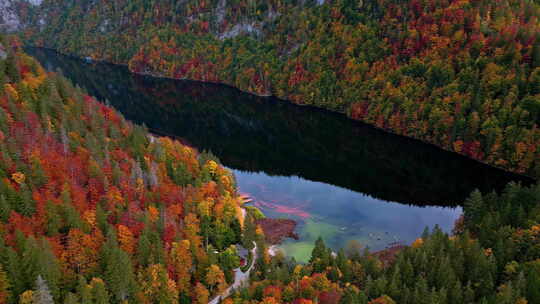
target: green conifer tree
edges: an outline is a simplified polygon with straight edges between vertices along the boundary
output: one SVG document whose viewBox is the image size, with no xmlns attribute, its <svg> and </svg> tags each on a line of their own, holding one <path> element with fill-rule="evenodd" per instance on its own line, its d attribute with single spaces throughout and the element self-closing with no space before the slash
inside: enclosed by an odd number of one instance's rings
<svg viewBox="0 0 540 304">
<path fill-rule="evenodd" d="M 108 240 L 103 247 L 102 254 L 104 277 L 108 287 L 111 292 L 113 298 L 117 301 L 123 301 L 132 297 L 136 291 L 136 286 L 132 263 L 127 253 L 119 248 L 114 235 L 116 233 L 111 233 L 107 236 Z"/>
<path fill-rule="evenodd" d="M 78 296 L 79 294 L 80 302 L 82 304 L 93 304 L 91 292 L 91 287 L 89 286 L 87 281 L 84 276 L 79 276 L 77 290 Z"/>
<path fill-rule="evenodd" d="M 10 205 L 7 201 L 4 194 L 0 194 L 0 221 L 4 222 L 5 223 L 7 222 L 11 213 L 11 207 Z"/>
<path fill-rule="evenodd" d="M 20 72 L 18 66 L 16 62 L 17 60 L 15 56 L 10 52 L 8 52 L 8 55 L 5 61 L 5 73 L 10 80 L 10 81 L 14 83 L 18 83 L 21 79 Z"/>
<path fill-rule="evenodd" d="M 64 300 L 63 304 L 80 304 L 79 299 L 78 300 L 77 295 L 71 292 L 68 292 L 65 297 Z"/>
<path fill-rule="evenodd" d="M 11 287 L 9 282 L 7 273 L 3 270 L 2 264 L 0 264 L 0 303 L 7 303 L 11 295 L 10 292 Z"/>
<path fill-rule="evenodd" d="M 103 281 L 95 279 L 94 279 L 92 283 L 92 297 L 93 295 L 94 304 L 106 304 L 110 303 L 110 297 L 105 285 Z"/>
</svg>

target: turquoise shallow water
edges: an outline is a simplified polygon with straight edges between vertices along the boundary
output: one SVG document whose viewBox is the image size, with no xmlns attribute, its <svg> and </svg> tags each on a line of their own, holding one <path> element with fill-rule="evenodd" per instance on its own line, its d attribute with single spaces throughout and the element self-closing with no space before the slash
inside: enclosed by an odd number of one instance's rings
<svg viewBox="0 0 540 304">
<path fill-rule="evenodd" d="M 373 250 L 380 250 L 393 243 L 409 244 L 419 236 L 427 226 L 430 230 L 437 224 L 445 231 L 450 232 L 456 219 L 460 216 L 462 211 L 460 207 L 451 208 L 447 207 L 431 206 L 422 207 L 384 201 L 354 191 L 323 183 L 310 181 L 297 177 L 269 176 L 262 173 L 254 173 L 235 171 L 238 185 L 242 192 L 251 196 L 254 200 L 253 205 L 259 208 L 269 217 L 290 218 L 298 221 L 297 232 L 301 239 L 297 240 L 288 239 L 278 247 L 288 255 L 293 256 L 298 261 L 304 262 L 308 260 L 315 241 L 320 235 L 329 246 L 335 249 L 346 246 L 350 240 L 359 241 L 361 245 L 366 246 Z"/>
</svg>

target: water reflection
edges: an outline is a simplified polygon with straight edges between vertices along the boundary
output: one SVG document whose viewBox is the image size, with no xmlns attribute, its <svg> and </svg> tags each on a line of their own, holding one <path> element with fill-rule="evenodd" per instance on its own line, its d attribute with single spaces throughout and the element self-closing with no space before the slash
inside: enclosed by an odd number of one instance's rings
<svg viewBox="0 0 540 304">
<path fill-rule="evenodd" d="M 394 240 L 409 242 L 419 235 L 426 225 L 431 227 L 438 224 L 446 230 L 450 230 L 461 209 L 419 206 L 457 206 L 475 187 L 485 192 L 502 188 L 509 180 L 529 181 L 525 178 L 504 172 L 417 141 L 392 135 L 348 119 L 341 115 L 313 108 L 296 106 L 276 99 L 253 96 L 226 86 L 155 78 L 131 74 L 126 68 L 102 63 L 90 63 L 41 49 L 28 49 L 29 53 L 36 57 L 49 70 L 61 69 L 63 74 L 101 100 L 106 100 L 127 118 L 137 123 L 143 123 L 155 132 L 178 137 L 201 150 L 211 150 L 227 166 L 235 170 L 240 190 L 254 196 L 256 203 L 268 214 L 274 216 L 289 216 L 301 220 L 300 242 L 284 244 L 290 254 L 309 251 L 311 239 L 322 233 L 334 248 L 351 239 L 358 239 L 376 249 Z"/>
<path fill-rule="evenodd" d="M 323 236 L 327 244 L 333 248 L 339 248 L 345 246 L 349 240 L 357 240 L 373 249 L 381 249 L 393 243 L 410 243 L 420 235 L 425 227 L 433 227 L 437 224 L 446 231 L 451 231 L 454 222 L 461 213 L 461 208 L 439 207 L 427 207 L 413 206 L 391 202 L 383 202 L 368 195 L 319 182 L 307 181 L 295 176 L 275 178 L 262 173 L 253 173 L 236 171 L 237 180 L 243 191 L 257 198 L 254 205 L 264 210 L 267 215 L 273 217 L 284 217 L 298 220 L 299 224 L 298 232 L 300 237 L 298 241 L 288 240 L 281 246 L 287 254 L 294 256 L 299 261 L 305 261 L 309 259 L 314 242 L 319 236 Z"/>
</svg>

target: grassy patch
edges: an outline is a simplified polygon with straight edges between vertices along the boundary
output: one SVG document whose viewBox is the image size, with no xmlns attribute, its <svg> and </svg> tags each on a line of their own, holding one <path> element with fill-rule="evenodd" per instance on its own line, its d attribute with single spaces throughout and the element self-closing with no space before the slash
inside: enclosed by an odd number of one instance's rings
<svg viewBox="0 0 540 304">
<path fill-rule="evenodd" d="M 302 241 L 300 242 L 296 241 L 288 242 L 283 244 L 278 247 L 283 250 L 286 255 L 289 256 L 294 257 L 297 262 L 306 263 L 308 262 L 311 256 L 312 251 L 314 247 L 314 241 Z"/>
</svg>

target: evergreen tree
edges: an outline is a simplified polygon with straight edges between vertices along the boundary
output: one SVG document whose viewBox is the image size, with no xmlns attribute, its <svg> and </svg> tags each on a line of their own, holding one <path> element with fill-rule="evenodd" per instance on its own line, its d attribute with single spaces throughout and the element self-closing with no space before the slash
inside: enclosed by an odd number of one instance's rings
<svg viewBox="0 0 540 304">
<path fill-rule="evenodd" d="M 92 289 L 93 300 L 95 304 L 106 304 L 110 303 L 110 297 L 108 292 L 103 281 L 100 279 L 94 278 L 91 283 Z"/>
<path fill-rule="evenodd" d="M 348 288 L 340 300 L 340 304 L 358 304 L 362 303 L 363 304 L 359 299 L 359 298 L 356 292 L 350 288 Z"/>
<path fill-rule="evenodd" d="M 470 283 L 467 283 L 467 284 L 463 292 L 463 303 L 473 303 L 475 298 L 475 293 L 473 289 L 472 288 Z"/>
<path fill-rule="evenodd" d="M 24 241 L 21 262 L 21 267 L 24 274 L 23 278 L 24 286 L 24 290 L 28 290 L 31 289 L 36 281 L 34 281 L 40 274 L 39 260 L 39 256 L 41 252 L 37 244 L 37 242 L 32 236 Z"/>
<path fill-rule="evenodd" d="M 91 287 L 88 283 L 84 276 L 80 275 L 78 281 L 77 292 L 79 296 L 81 304 L 93 304 L 91 292 Z"/>
<path fill-rule="evenodd" d="M 470 226 L 474 227 L 477 223 L 481 222 L 478 219 L 484 214 L 483 201 L 482 195 L 479 190 L 475 190 L 471 195 L 465 202 L 465 207 L 466 211 L 464 215 L 466 223 Z"/>
<path fill-rule="evenodd" d="M 50 244 L 47 239 L 43 238 L 39 243 L 39 248 L 40 252 L 39 257 L 39 270 L 40 274 L 46 281 L 49 289 L 53 297 L 57 299 L 59 298 L 61 293 L 60 288 L 60 282 L 62 278 L 62 274 L 60 269 L 60 265 L 58 261 L 51 248 Z"/>
<path fill-rule="evenodd" d="M 326 247 L 321 237 L 316 240 L 314 249 L 312 250 L 312 254 L 310 259 L 310 263 L 312 263 L 314 268 L 314 272 L 323 272 L 330 263 L 331 257 L 331 249 Z"/>
<path fill-rule="evenodd" d="M 16 199 L 13 206 L 15 206 L 15 210 L 21 214 L 25 216 L 30 217 L 34 214 L 35 210 L 35 203 L 32 198 L 32 194 L 31 190 L 27 184 L 23 183 L 20 188 L 19 192 L 15 194 Z"/>
<path fill-rule="evenodd" d="M 540 263 L 536 262 L 537 263 L 531 263 L 530 268 L 529 266 L 527 270 L 526 281 L 527 281 L 526 288 L 526 297 L 529 301 L 529 303 L 540 303 L 540 288 L 537 287 L 540 286 Z"/>
<path fill-rule="evenodd" d="M 80 303 L 77 297 L 74 293 L 70 292 L 65 296 L 63 304 L 64 303 L 65 304 L 80 304 Z"/>
<path fill-rule="evenodd" d="M 449 291 L 448 296 L 448 303 L 451 304 L 456 304 L 463 303 L 462 292 L 462 286 L 459 280 L 457 280 L 454 285 L 453 285 Z"/>
<path fill-rule="evenodd" d="M 538 43 L 539 40 L 540 42 L 540 35 L 537 34 L 536 41 L 536 43 L 533 44 L 532 53 L 532 57 L 531 64 L 533 69 L 536 68 L 540 67 L 540 43 Z"/>
<path fill-rule="evenodd" d="M 113 232 L 108 235 L 108 241 L 103 247 L 102 251 L 103 269 L 105 275 L 104 277 L 108 287 L 116 301 L 124 301 L 130 298 L 136 292 L 136 286 L 133 269 L 130 258 L 127 253 L 119 248 Z"/>
<path fill-rule="evenodd" d="M 14 83 L 18 83 L 21 80 L 19 68 L 16 62 L 16 58 L 13 53 L 9 52 L 8 51 L 8 55 L 6 59 L 4 64 L 5 66 L 5 74 L 9 77 L 10 81 Z"/>
<path fill-rule="evenodd" d="M 242 245 L 246 248 L 250 250 L 254 247 L 253 243 L 256 239 L 256 225 L 254 220 L 252 216 L 248 214 L 247 213 L 246 219 L 245 217 L 243 236 L 242 241 Z"/>
<path fill-rule="evenodd" d="M 0 60 L 0 87 L 2 87 L 2 89 L 7 82 L 7 75 L 5 73 L 5 62 L 4 60 Z"/>
<path fill-rule="evenodd" d="M 342 281 L 347 282 L 351 280 L 352 278 L 351 268 L 350 264 L 347 260 L 344 249 L 342 247 L 338 252 L 336 259 L 336 264 L 342 274 Z"/>
<path fill-rule="evenodd" d="M 164 255 L 162 247 L 162 239 L 157 231 L 151 229 L 147 226 L 142 232 L 139 238 L 137 249 L 137 257 L 139 264 L 144 266 L 148 266 L 152 264 L 157 264 L 162 263 L 164 259 Z"/>
<path fill-rule="evenodd" d="M 5 222 L 3 223 L 7 222 L 11 213 L 11 207 L 8 203 L 4 195 L 2 194 L 0 194 L 0 221 Z"/>
<path fill-rule="evenodd" d="M 2 265 L 0 263 L 0 303 L 7 303 L 10 297 L 10 285 L 7 274 L 3 269 Z"/>
<path fill-rule="evenodd" d="M 21 261 L 16 252 L 12 248 L 6 247 L 4 243 L 2 238 L 0 238 L 0 262 L 3 266 L 7 275 L 9 282 L 11 293 L 11 300 L 16 299 L 25 289 L 24 273 L 23 273 L 21 265 Z"/>
<path fill-rule="evenodd" d="M 48 236 L 56 236 L 59 232 L 59 231 L 62 227 L 62 219 L 60 215 L 59 214 L 59 208 L 54 204 L 50 201 L 48 201 L 46 205 L 46 232 Z"/>
<path fill-rule="evenodd" d="M 109 231 L 109 224 L 107 220 L 107 213 L 99 203 L 96 208 L 95 215 L 96 213 L 96 220 L 97 226 L 101 231 L 104 235 L 107 235 Z"/>
<path fill-rule="evenodd" d="M 327 249 L 322 238 L 322 237 L 319 236 L 315 243 L 315 245 L 312 251 L 311 257 L 310 259 L 310 263 L 312 263 L 317 259 L 321 259 L 325 258 L 327 251 Z"/>
</svg>

